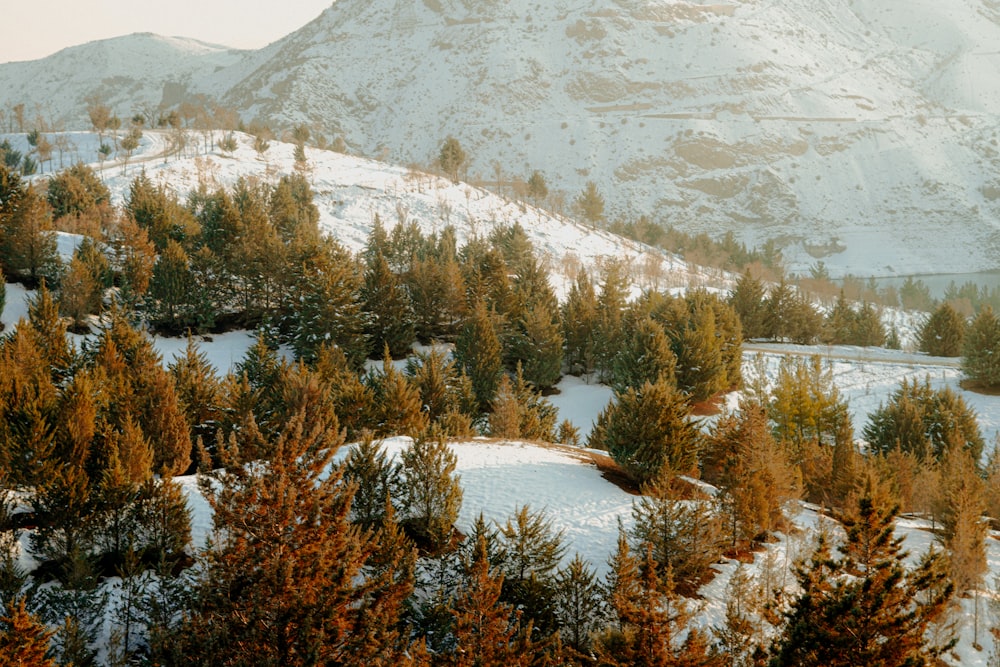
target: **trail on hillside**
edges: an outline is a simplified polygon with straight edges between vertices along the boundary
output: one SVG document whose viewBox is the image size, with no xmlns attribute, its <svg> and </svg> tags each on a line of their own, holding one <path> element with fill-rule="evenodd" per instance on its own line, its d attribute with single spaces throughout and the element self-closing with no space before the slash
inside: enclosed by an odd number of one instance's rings
<svg viewBox="0 0 1000 667">
<path fill-rule="evenodd" d="M 744 353 L 760 353 L 809 357 L 816 356 L 824 359 L 853 362 L 881 363 L 919 367 L 951 368 L 956 369 L 961 367 L 961 358 L 935 357 L 919 353 L 913 353 L 897 350 L 848 346 L 806 345 L 799 345 L 787 343 L 744 343 L 743 348 Z"/>
</svg>

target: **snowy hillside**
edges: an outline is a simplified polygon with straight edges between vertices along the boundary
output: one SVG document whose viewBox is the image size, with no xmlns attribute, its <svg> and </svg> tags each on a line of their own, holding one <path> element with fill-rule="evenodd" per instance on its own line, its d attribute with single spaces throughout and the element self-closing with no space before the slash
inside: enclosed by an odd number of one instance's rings
<svg viewBox="0 0 1000 667">
<path fill-rule="evenodd" d="M 88 97 L 94 96 L 126 118 L 144 109 L 157 109 L 174 106 L 198 94 L 209 93 L 200 86 L 206 75 L 218 69 L 228 67 L 239 60 L 241 52 L 220 46 L 180 37 L 165 37 L 148 33 L 140 33 L 64 49 L 44 59 L 0 65 L 3 106 L 6 116 L 2 125 L 4 130 L 17 129 L 13 105 L 24 104 L 25 131 L 41 126 L 36 119 L 40 117 L 46 126 L 69 129 L 91 129 L 86 110 Z"/>
<path fill-rule="evenodd" d="M 581 266 L 595 272 L 597 263 L 611 256 L 631 262 L 636 288 L 655 287 L 661 289 L 691 285 L 718 288 L 727 286 L 727 276 L 689 265 L 673 255 L 588 227 L 517 201 L 508 200 L 486 190 L 401 167 L 329 151 L 306 148 L 308 175 L 320 213 L 320 227 L 354 251 L 364 247 L 376 215 L 390 229 L 402 220 L 416 222 L 425 233 L 439 231 L 449 224 L 455 228 L 460 244 L 472 234 L 488 234 L 495 226 L 519 223 L 549 265 L 557 294 L 561 297 Z M 294 145 L 272 140 L 266 153 L 258 154 L 253 147 L 253 137 L 236 132 L 237 149 L 229 154 L 213 146 L 206 154 L 204 134 L 190 132 L 184 154 L 163 156 L 172 140 L 168 132 L 146 131 L 136 154 L 124 169 L 121 160 L 99 164 L 96 160 L 98 142 L 96 133 L 68 133 L 69 150 L 63 160 L 67 166 L 80 160 L 100 171 L 117 204 L 123 201 L 132 180 L 142 171 L 156 183 L 164 183 L 182 199 L 202 184 L 208 187 L 232 187 L 240 176 L 272 182 L 295 169 Z M 29 148 L 23 135 L 5 135 L 15 148 L 26 152 Z M 58 151 L 52 162 L 57 166 L 60 160 Z M 35 178 L 48 178 L 48 172 Z"/>
<path fill-rule="evenodd" d="M 793 270 L 802 271 L 820 258 L 833 274 L 957 273 L 995 268 L 1000 241 L 1000 149 L 997 144 L 1000 97 L 1000 10 L 992 0 L 911 1 L 859 0 L 730 0 L 715 3 L 668 0 L 587 0 L 583 2 L 341 0 L 304 28 L 259 51 L 195 56 L 179 49 L 175 92 L 205 92 L 251 119 L 264 119 L 282 127 L 305 122 L 328 138 L 342 136 L 353 151 L 401 163 L 431 163 L 444 136 L 454 134 L 471 155 L 470 180 L 502 180 L 542 169 L 551 185 L 573 196 L 588 179 L 597 182 L 613 210 L 648 214 L 681 228 L 719 233 L 730 228 L 752 243 L 778 237 Z M 84 46 L 74 68 L 62 66 L 58 54 L 41 62 L 0 65 L 0 108 L 42 102 L 74 125 L 87 124 L 81 104 L 84 89 L 101 91 L 121 114 L 132 110 L 138 98 L 159 103 L 164 90 L 118 84 L 157 79 L 141 58 L 118 57 L 119 79 L 89 64 L 105 42 Z M 169 70 L 171 57 L 157 59 Z"/>
</svg>

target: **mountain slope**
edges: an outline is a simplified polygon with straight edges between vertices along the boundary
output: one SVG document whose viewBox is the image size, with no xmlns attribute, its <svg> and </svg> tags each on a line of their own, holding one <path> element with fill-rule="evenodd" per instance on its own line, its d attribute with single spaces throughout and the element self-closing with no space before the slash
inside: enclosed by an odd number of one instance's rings
<svg viewBox="0 0 1000 667">
<path fill-rule="evenodd" d="M 86 110 L 88 97 L 95 96 L 125 118 L 142 109 L 159 109 L 173 106 L 208 91 L 203 88 L 203 82 L 209 74 L 237 63 L 243 52 L 186 38 L 161 36 L 148 33 L 138 33 L 67 48 L 41 60 L 0 64 L 0 98 L 7 117 L 3 129 L 17 129 L 12 107 L 24 103 L 25 131 L 41 126 L 36 119 L 41 116 L 42 125 L 89 130 L 90 125 Z"/>
<path fill-rule="evenodd" d="M 994 112 L 1000 105 L 1000 59 L 993 45 L 1000 43 L 995 4 L 975 1 L 888 3 L 871 0 L 802 0 L 707 4 L 596 0 L 580 3 L 383 1 L 339 2 L 311 24 L 271 47 L 269 60 L 232 88 L 224 99 L 256 116 L 285 118 L 344 135 L 349 145 L 369 154 L 386 153 L 397 162 L 432 161 L 440 141 L 449 133 L 459 138 L 473 158 L 470 174 L 493 180 L 495 162 L 517 176 L 539 167 L 572 195 L 589 179 L 599 183 L 614 211 L 647 214 L 691 230 L 735 229 L 750 241 L 782 237 L 795 269 L 821 258 L 836 272 L 875 273 L 990 268 L 999 245 Z M 957 239 L 972 257 L 957 260 L 940 247 L 942 235 Z M 882 256 L 872 257 L 865 247 L 875 243 Z"/>
</svg>

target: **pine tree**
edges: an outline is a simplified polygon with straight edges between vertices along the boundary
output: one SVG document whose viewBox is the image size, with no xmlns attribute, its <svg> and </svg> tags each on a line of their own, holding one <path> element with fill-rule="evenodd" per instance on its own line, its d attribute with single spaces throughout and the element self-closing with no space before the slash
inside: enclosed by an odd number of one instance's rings
<svg viewBox="0 0 1000 667">
<path fill-rule="evenodd" d="M 661 325 L 648 317 L 636 324 L 612 363 L 612 388 L 619 394 L 630 388 L 640 387 L 646 382 L 654 383 L 662 379 L 673 384 L 677 358 L 671 348 L 670 342 Z"/>
<path fill-rule="evenodd" d="M 488 410 L 497 390 L 502 372 L 502 349 L 493 316 L 482 302 L 477 302 L 456 343 L 454 354 L 457 366 L 470 378 L 478 403 L 479 411 L 484 412 Z"/>
<path fill-rule="evenodd" d="M 364 576 L 364 565 L 377 549 L 376 541 L 349 522 L 351 492 L 338 469 L 329 466 L 339 444 L 336 421 L 311 421 L 301 412 L 289 422 L 271 448 L 274 454 L 268 466 L 244 467 L 232 453 L 240 445 L 234 436 L 224 449 L 225 471 L 201 479 L 201 488 L 213 509 L 214 543 L 204 555 L 193 606 L 176 629 L 159 645 L 160 659 L 171 664 L 255 665 L 364 664 L 367 656 L 358 654 L 357 637 L 366 633 L 367 596 L 374 582 Z M 397 582 L 389 587 L 405 586 L 407 582 Z"/>
<path fill-rule="evenodd" d="M 388 346 L 385 346 L 383 364 L 381 373 L 370 373 L 367 382 L 372 391 L 375 421 L 373 427 L 377 434 L 382 436 L 407 435 L 415 437 L 428 427 L 428 415 L 423 409 L 419 390 L 409 382 L 406 376 L 393 365 Z"/>
<path fill-rule="evenodd" d="M 99 286 L 94 280 L 89 269 L 75 256 L 70 262 L 60 283 L 59 300 L 59 307 L 60 313 L 72 319 L 73 330 L 86 332 L 85 321 L 87 316 L 97 311 L 99 300 Z"/>
<path fill-rule="evenodd" d="M 37 286 L 43 279 L 57 285 L 60 265 L 48 202 L 31 185 L 16 195 L 18 203 L 0 216 L 0 267 L 8 277 L 24 279 L 32 286 Z"/>
<path fill-rule="evenodd" d="M 603 197 L 600 193 L 596 183 L 592 181 L 588 181 L 583 189 L 574 201 L 574 206 L 579 215 L 592 224 L 596 225 L 600 223 L 604 220 L 604 209 L 605 203 Z"/>
<path fill-rule="evenodd" d="M 525 379 L 538 389 L 545 390 L 556 384 L 561 376 L 563 361 L 563 339 L 558 320 L 555 319 L 556 307 L 536 306 L 527 311 L 520 323 L 510 345 L 510 355 L 522 368 Z"/>
<path fill-rule="evenodd" d="M 962 355 L 963 346 L 966 324 L 963 318 L 948 302 L 944 302 L 925 320 L 918 333 L 918 349 L 932 356 L 957 357 Z"/>
<path fill-rule="evenodd" d="M 711 627 L 720 652 L 726 659 L 721 663 L 727 667 L 752 667 L 758 663 L 757 654 L 761 653 L 760 642 L 764 625 L 757 615 L 759 604 L 751 590 L 753 581 L 741 562 L 732 575 L 727 585 L 725 598 L 726 610 L 723 624 Z"/>
<path fill-rule="evenodd" d="M 379 251 L 369 261 L 360 295 L 365 321 L 365 332 L 372 350 L 379 350 L 387 346 L 392 356 L 404 356 L 414 341 L 415 336 L 413 308 L 404 285 L 392 271 L 384 256 Z"/>
<path fill-rule="evenodd" d="M 636 665 L 692 667 L 697 664 L 712 665 L 712 661 L 696 659 L 695 653 L 704 653 L 697 645 L 699 634 L 692 639 L 689 631 L 687 640 L 682 642 L 690 616 L 687 606 L 674 589 L 670 567 L 660 570 L 649 548 L 644 549 L 645 556 L 641 560 L 631 555 L 627 542 L 620 536 L 618 549 L 611 562 L 610 603 L 618 619 L 619 629 L 606 632 L 599 637 L 594 647 L 599 664 L 617 667 Z"/>
<path fill-rule="evenodd" d="M 669 300 L 661 315 L 665 331 L 669 332 L 673 350 L 677 358 L 675 373 L 677 385 L 693 403 L 704 401 L 730 386 L 731 381 L 738 384 L 740 380 L 739 371 L 732 371 L 729 348 L 740 349 L 742 341 L 738 330 L 730 332 L 720 329 L 716 314 L 718 309 L 725 308 L 731 316 L 732 310 L 702 290 L 689 294 L 685 299 L 677 298 Z M 737 376 L 730 379 L 731 371 Z"/>
<path fill-rule="evenodd" d="M 841 289 L 836 302 L 825 318 L 822 341 L 827 344 L 855 344 L 854 337 L 856 314 L 846 299 L 843 289 Z"/>
<path fill-rule="evenodd" d="M 12 601 L 6 605 L 6 614 L 0 618 L 0 667 L 56 667 L 56 662 L 47 656 L 52 633 L 35 617 L 27 611 L 24 598 L 20 598 L 16 601 Z"/>
<path fill-rule="evenodd" d="M 460 266 L 454 258 L 450 257 L 441 258 L 429 257 L 424 259 L 414 258 L 409 271 L 403 277 L 412 305 L 415 335 L 422 343 L 429 343 L 435 339 L 453 341 L 467 312 L 465 294 L 466 289 Z"/>
<path fill-rule="evenodd" d="M 488 420 L 488 432 L 491 437 L 509 440 L 516 440 L 521 438 L 521 407 L 515 394 L 509 377 L 505 375 L 501 377 Z"/>
<path fill-rule="evenodd" d="M 711 565 L 720 559 L 724 541 L 722 521 L 712 501 L 682 499 L 673 487 L 673 474 L 665 472 L 646 485 L 643 496 L 632 505 L 634 524 L 630 536 L 636 549 L 649 550 L 649 556 L 661 572 L 670 572 L 671 584 L 688 593 L 695 593 Z"/>
<path fill-rule="evenodd" d="M 983 513 L 985 509 L 984 486 L 975 462 L 968 451 L 960 447 L 950 447 L 945 453 L 941 463 L 941 476 L 937 496 L 932 503 L 933 516 L 941 525 L 937 538 L 949 552 L 949 574 L 957 592 L 962 593 L 977 587 L 987 569 L 986 554 L 987 526 L 983 520 Z"/>
<path fill-rule="evenodd" d="M 695 471 L 700 440 L 698 429 L 689 417 L 689 408 L 683 395 L 667 382 L 661 380 L 655 383 L 646 383 L 638 389 L 630 389 L 620 395 L 602 411 L 588 441 L 589 446 L 608 451 L 614 460 L 634 479 L 641 483 L 656 477 L 665 467 L 686 475 Z"/>
<path fill-rule="evenodd" d="M 871 414 L 863 432 L 866 440 L 874 451 L 885 453 L 895 449 L 914 453 L 918 459 L 934 458 L 940 460 L 951 445 L 957 444 L 968 449 L 974 460 L 978 460 L 984 444 L 974 412 L 965 402 L 963 398 L 947 387 L 932 389 L 928 378 L 923 382 L 903 380 L 899 388 L 893 392 L 888 401 Z"/>
<path fill-rule="evenodd" d="M 793 463 L 799 463 L 802 459 L 802 452 L 806 444 L 812 442 L 828 446 L 834 443 L 842 424 L 848 417 L 847 406 L 833 382 L 832 366 L 823 363 L 819 356 L 809 359 L 787 356 L 781 362 L 771 395 L 768 399 L 769 416 L 773 424 L 775 438 L 788 445 Z"/>
<path fill-rule="evenodd" d="M 551 523 L 541 512 L 531 512 L 525 504 L 500 527 L 500 549 L 503 556 L 501 568 L 504 575 L 501 599 L 522 612 L 522 619 L 528 621 L 536 634 L 546 637 L 552 636 L 558 629 L 556 602 L 556 571 L 566 550 L 563 532 L 553 530 Z"/>
<path fill-rule="evenodd" d="M 29 333 L 43 356 L 54 378 L 63 377 L 68 371 L 72 356 L 67 337 L 67 325 L 58 313 L 58 306 L 53 294 L 44 282 L 28 301 L 28 317 Z"/>
<path fill-rule="evenodd" d="M 355 440 L 373 423 L 375 410 L 373 392 L 350 366 L 348 359 L 340 347 L 328 345 L 321 345 L 317 352 L 317 357 L 315 366 L 317 374 L 328 388 L 340 425 L 345 429 L 348 439 Z"/>
<path fill-rule="evenodd" d="M 766 336 L 766 293 L 761 281 L 751 275 L 749 271 L 745 271 L 738 280 L 733 290 L 729 296 L 728 303 L 734 309 L 740 320 L 744 337 L 750 339 L 762 338 Z"/>
<path fill-rule="evenodd" d="M 374 529 L 380 527 L 385 520 L 387 509 L 393 506 L 392 500 L 400 502 L 403 491 L 401 485 L 399 465 L 395 463 L 386 455 L 381 442 L 375 440 L 370 433 L 366 433 L 360 442 L 352 448 L 344 462 L 344 480 L 356 484 L 352 505 L 352 520 L 366 529 Z"/>
<path fill-rule="evenodd" d="M 1000 321 L 991 308 L 986 305 L 972 321 L 965 335 L 962 347 L 962 370 L 969 379 L 986 387 L 990 387 L 1000 385 Z"/>
<path fill-rule="evenodd" d="M 173 379 L 179 404 L 190 427 L 191 442 L 195 442 L 200 436 L 205 443 L 214 440 L 215 430 L 220 426 L 221 410 L 221 381 L 204 351 L 199 349 L 192 336 L 188 335 L 187 342 L 183 353 L 177 355 L 169 365 L 169 370 Z"/>
<path fill-rule="evenodd" d="M 442 145 L 438 158 L 439 164 L 446 175 L 455 183 L 459 182 L 460 171 L 465 165 L 468 159 L 467 155 L 458 140 L 451 136 L 448 136 Z"/>
<path fill-rule="evenodd" d="M 459 372 L 454 360 L 439 347 L 434 347 L 428 353 L 420 352 L 408 358 L 405 373 L 420 393 L 422 408 L 427 414 L 431 424 L 438 423 L 447 415 L 458 413 L 473 415 L 477 412 L 477 402 L 470 382 L 467 376 Z"/>
<path fill-rule="evenodd" d="M 706 439 L 702 460 L 704 479 L 718 486 L 721 492 L 720 497 L 733 547 L 746 545 L 784 526 L 783 506 L 799 496 L 799 474 L 788 461 L 786 452 L 774 439 L 770 431 L 765 408 L 754 404 L 744 404 L 738 414 L 726 416 L 719 420 Z"/>
<path fill-rule="evenodd" d="M 594 333 L 596 366 L 604 378 L 610 374 L 613 360 L 621 348 L 625 336 L 624 323 L 624 316 L 627 304 L 628 282 L 626 267 L 622 261 L 612 260 L 603 265 L 600 278 L 600 288 L 597 299 L 597 326 Z"/>
<path fill-rule="evenodd" d="M 186 325 L 193 323 L 194 315 L 191 300 L 194 287 L 194 280 L 189 267 L 189 258 L 181 245 L 172 239 L 168 239 L 154 266 L 149 287 L 149 296 L 152 301 L 147 305 L 151 316 L 168 331 L 174 332 Z"/>
<path fill-rule="evenodd" d="M 324 239 L 318 246 L 299 257 L 284 299 L 283 309 L 286 313 L 282 327 L 298 359 L 312 363 L 322 345 L 334 344 L 340 347 L 352 366 L 359 366 L 365 357 L 368 347 L 364 334 L 364 326 L 359 295 L 363 282 L 358 265 L 345 249 L 329 239 Z"/>
<path fill-rule="evenodd" d="M 949 643 L 937 645 L 927 642 L 927 629 L 944 611 L 951 593 L 951 585 L 941 586 L 945 573 L 939 556 L 927 556 L 910 572 L 905 567 L 906 554 L 901 547 L 902 539 L 893 536 L 895 518 L 898 508 L 890 503 L 884 492 L 870 478 L 844 520 L 848 540 L 840 549 L 843 558 L 833 559 L 823 537 L 810 563 L 799 568 L 797 575 L 802 592 L 793 602 L 786 616 L 786 624 L 772 646 L 771 666 L 778 667 L 782 665 L 926 665 L 950 647 Z"/>
<path fill-rule="evenodd" d="M 594 570 L 577 554 L 568 564 L 557 572 L 555 578 L 555 613 L 566 648 L 582 656 L 589 653 L 593 636 L 602 625 L 607 612 L 605 600 Z"/>
<path fill-rule="evenodd" d="M 551 442 L 556 439 L 556 420 L 558 415 L 556 409 L 536 390 L 527 382 L 519 365 L 513 379 L 505 375 L 501 380 L 489 418 L 490 435 L 498 438 L 536 440 Z"/>
<path fill-rule="evenodd" d="M 493 665 L 527 666 L 533 664 L 539 648 L 530 641 L 531 627 L 521 628 L 518 616 L 510 605 L 500 603 L 503 576 L 490 571 L 490 565 L 484 540 L 480 537 L 473 554 L 471 563 L 466 564 L 469 574 L 467 581 L 460 587 L 453 605 L 455 646 L 451 653 L 442 657 L 442 664 L 457 667 L 474 667 Z"/>
<path fill-rule="evenodd" d="M 53 176 L 49 181 L 46 196 L 56 219 L 69 215 L 79 216 L 110 200 L 110 192 L 92 168 L 79 162 Z"/>
<path fill-rule="evenodd" d="M 586 375 L 594 371 L 597 352 L 595 339 L 598 323 L 598 303 L 593 284 L 585 270 L 580 269 L 561 309 L 562 325 L 566 351 L 566 361 L 571 373 Z"/>
<path fill-rule="evenodd" d="M 457 463 L 457 457 L 449 448 L 443 437 L 432 436 L 422 437 L 401 453 L 401 472 L 405 498 L 406 519 L 404 523 L 419 544 L 432 553 L 447 548 L 461 505 L 462 491 L 458 476 L 454 473 Z"/>
</svg>

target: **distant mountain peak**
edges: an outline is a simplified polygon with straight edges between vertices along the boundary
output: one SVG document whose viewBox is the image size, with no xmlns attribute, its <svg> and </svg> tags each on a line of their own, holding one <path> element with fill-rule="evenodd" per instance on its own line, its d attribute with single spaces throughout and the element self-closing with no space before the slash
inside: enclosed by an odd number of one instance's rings
<svg viewBox="0 0 1000 667">
<path fill-rule="evenodd" d="M 206 49 L 180 38 L 167 38 L 153 63 L 131 55 L 99 67 L 99 57 L 77 57 L 71 67 L 56 58 L 0 66 L 0 109 L 18 102 L 43 105 L 69 126 L 87 126 L 82 100 L 96 92 L 121 112 L 203 96 L 281 129 L 304 123 L 329 140 L 341 136 L 353 150 L 402 164 L 432 165 L 443 138 L 457 136 L 470 157 L 470 180 L 512 182 L 539 168 L 566 208 L 588 180 L 598 183 L 612 218 L 645 214 L 668 225 L 719 235 L 729 229 L 751 244 L 777 238 L 792 269 L 801 272 L 820 259 L 832 273 L 866 274 L 948 267 L 949 271 L 993 268 L 1000 253 L 1000 122 L 1000 24 L 993 0 L 916 1 L 888 4 L 881 0 L 721 0 L 713 3 L 660 0 L 510 0 L 339 0 L 303 28 L 264 48 L 245 52 Z M 941 249 L 941 236 L 968 242 L 968 261 L 956 267 L 953 252 Z M 900 244 L 889 262 L 864 245 L 875 229 L 884 248 Z"/>
</svg>

